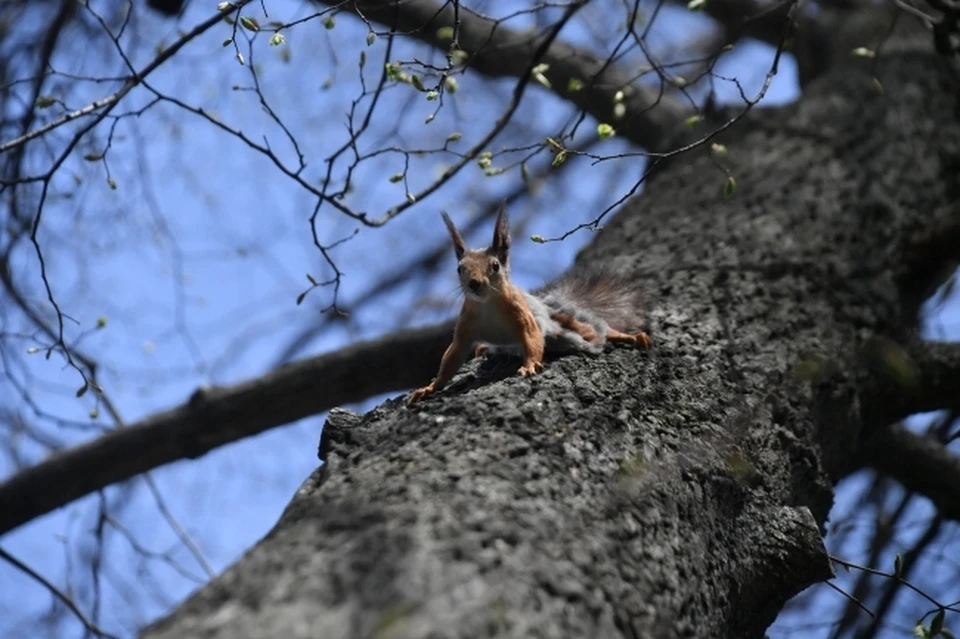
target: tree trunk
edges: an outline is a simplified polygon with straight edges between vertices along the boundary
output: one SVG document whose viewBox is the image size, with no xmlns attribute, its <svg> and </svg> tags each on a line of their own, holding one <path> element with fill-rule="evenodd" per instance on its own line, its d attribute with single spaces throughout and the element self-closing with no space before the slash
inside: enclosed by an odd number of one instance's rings
<svg viewBox="0 0 960 639">
<path fill-rule="evenodd" d="M 146 631 L 146 637 L 298 638 L 381 637 L 760 637 L 790 596 L 832 574 L 820 535 L 832 502 L 832 483 L 850 470 L 859 437 L 900 417 L 889 402 L 875 402 L 862 369 L 862 347 L 878 337 L 904 342 L 910 310 L 898 285 L 904 241 L 956 197 L 960 137 L 954 76 L 944 61 L 924 50 L 884 50 L 873 71 L 885 90 L 882 97 L 871 83 L 870 62 L 852 58 L 808 87 L 799 105 L 754 113 L 728 132 L 726 165 L 737 184 L 733 198 L 722 197 L 727 177 L 703 147 L 676 159 L 597 236 L 578 263 L 616 263 L 650 284 L 654 346 L 649 352 L 615 348 L 598 358 L 571 356 L 549 361 L 543 373 L 530 379 L 515 378 L 516 361 L 496 360 L 466 368 L 449 389 L 411 409 L 394 399 L 361 418 L 333 411 L 321 447 L 328 463 L 303 485 L 272 532 L 226 573 L 196 593 L 178 610 Z M 796 374 L 800 362 L 817 362 L 814 382 Z"/>
</svg>

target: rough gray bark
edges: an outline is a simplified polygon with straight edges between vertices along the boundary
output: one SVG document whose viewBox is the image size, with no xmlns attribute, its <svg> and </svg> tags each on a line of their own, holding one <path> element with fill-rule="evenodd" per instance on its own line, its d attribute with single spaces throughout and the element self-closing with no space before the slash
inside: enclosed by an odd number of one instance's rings
<svg viewBox="0 0 960 639">
<path fill-rule="evenodd" d="M 597 359 L 573 356 L 553 361 L 534 379 L 513 378 L 514 362 L 475 365 L 446 391 L 411 410 L 392 400 L 361 419 L 333 413 L 322 446 L 329 464 L 306 482 L 271 533 L 239 562 L 144 634 L 152 639 L 188 637 L 258 638 L 277 637 L 760 637 L 789 597 L 831 574 L 819 532 L 832 502 L 831 483 L 849 469 L 859 438 L 901 416 L 875 400 L 860 348 L 875 336 L 905 341 L 903 296 L 897 285 L 903 244 L 957 196 L 960 138 L 955 77 L 945 63 L 929 52 L 902 47 L 880 57 L 875 72 L 887 93 L 874 93 L 864 61 L 851 60 L 809 86 L 799 106 L 758 114 L 742 124 L 726 161 L 739 186 L 730 202 L 720 196 L 726 177 L 704 153 L 690 153 L 661 173 L 643 196 L 631 203 L 580 257 L 580 262 L 612 262 L 647 280 L 654 295 L 654 350 L 645 354 L 618 348 Z M 810 385 L 792 373 L 812 353 L 829 360 L 829 375 Z"/>
</svg>

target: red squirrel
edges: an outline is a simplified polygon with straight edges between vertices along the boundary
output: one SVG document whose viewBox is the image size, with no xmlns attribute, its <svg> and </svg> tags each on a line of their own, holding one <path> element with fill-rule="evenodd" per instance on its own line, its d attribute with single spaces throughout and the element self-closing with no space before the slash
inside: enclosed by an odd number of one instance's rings
<svg viewBox="0 0 960 639">
<path fill-rule="evenodd" d="M 522 350 L 522 364 L 518 371 L 519 376 L 529 376 L 542 370 L 545 352 L 585 352 L 598 355 L 606 342 L 649 348 L 653 341 L 642 329 L 642 300 L 638 289 L 629 279 L 603 271 L 585 274 L 573 272 L 534 292 L 527 294 L 509 280 L 509 264 L 510 234 L 505 209 L 501 207 L 496 221 L 492 243 L 486 249 L 468 249 L 455 225 L 446 213 L 441 213 L 451 237 L 458 264 L 457 268 L 464 301 L 455 326 L 452 342 L 443 355 L 437 376 L 427 385 L 412 392 L 407 403 L 412 404 L 445 387 L 463 364 L 474 344 L 479 343 L 474 353 L 478 357 L 491 350 L 487 345 L 519 345 Z"/>
</svg>

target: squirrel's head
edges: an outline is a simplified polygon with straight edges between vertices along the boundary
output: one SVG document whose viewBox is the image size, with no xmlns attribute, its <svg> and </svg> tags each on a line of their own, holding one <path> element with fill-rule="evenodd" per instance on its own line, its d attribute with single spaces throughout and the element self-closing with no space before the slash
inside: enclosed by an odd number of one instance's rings
<svg viewBox="0 0 960 639">
<path fill-rule="evenodd" d="M 508 262 L 510 242 L 508 223 L 506 218 L 505 209 L 501 207 L 496 221 L 492 243 L 489 247 L 482 249 L 467 249 L 463 240 L 449 216 L 443 212 L 441 214 L 450 233 L 458 263 L 458 271 L 461 287 L 466 296 L 476 301 L 484 301 L 491 291 L 500 291 L 508 278 Z"/>
</svg>

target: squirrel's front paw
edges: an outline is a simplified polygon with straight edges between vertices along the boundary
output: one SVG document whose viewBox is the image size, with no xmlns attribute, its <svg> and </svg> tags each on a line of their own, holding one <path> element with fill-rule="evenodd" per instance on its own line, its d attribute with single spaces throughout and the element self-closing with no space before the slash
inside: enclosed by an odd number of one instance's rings
<svg viewBox="0 0 960 639">
<path fill-rule="evenodd" d="M 519 375 L 524 377 L 529 376 L 542 371 L 543 367 L 542 362 L 532 362 L 523 365 L 518 371 Z"/>
<path fill-rule="evenodd" d="M 479 358 L 484 356 L 489 350 L 489 346 L 486 344 L 478 344 L 475 349 L 474 354 L 474 358 Z"/>
<path fill-rule="evenodd" d="M 649 349 L 652 345 L 652 340 L 646 332 L 641 331 L 634 334 L 636 340 L 635 344 L 637 347 L 641 347 L 645 349 Z"/>
<path fill-rule="evenodd" d="M 434 393 L 435 391 L 434 385 L 432 382 L 424 387 L 414 390 L 410 395 L 407 401 L 407 405 L 410 405 Z"/>
</svg>

